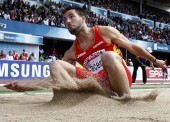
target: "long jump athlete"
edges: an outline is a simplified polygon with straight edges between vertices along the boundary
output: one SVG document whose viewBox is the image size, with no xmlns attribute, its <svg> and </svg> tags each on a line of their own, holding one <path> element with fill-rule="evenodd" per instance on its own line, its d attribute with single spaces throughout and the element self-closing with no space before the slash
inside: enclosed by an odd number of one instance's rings
<svg viewBox="0 0 170 122">
<path fill-rule="evenodd" d="M 144 49 L 137 45 L 131 42 L 116 29 L 114 27 L 104 26 L 96 26 L 89 28 L 86 23 L 87 19 L 87 15 L 85 11 L 81 8 L 77 7 L 68 7 L 64 9 L 63 13 L 65 24 L 67 28 L 70 33 L 76 36 L 76 38 L 71 48 L 66 51 L 63 57 L 63 60 L 56 60 L 50 64 L 50 77 L 46 78 L 47 81 L 53 80 L 55 83 L 63 85 L 68 85 L 71 87 L 78 88 L 79 84 L 73 77 L 80 79 L 84 79 L 90 76 L 96 79 L 97 82 L 105 89 L 109 89 L 115 93 L 119 96 L 126 94 L 130 95 L 130 87 L 132 83 L 132 78 L 130 72 L 127 67 L 123 59 L 122 54 L 118 46 L 118 45 L 126 49 L 133 54 L 144 58 L 152 62 L 160 68 L 164 68 L 165 66 L 163 61 L 157 59 L 149 53 Z M 36 90 L 35 86 L 34 88 L 35 83 L 38 84 L 38 82 L 28 82 L 26 85 L 22 82 L 12 82 L 5 85 L 6 88 L 11 89 L 15 91 L 19 91 Z M 71 64 L 75 61 L 79 62 L 84 68 L 84 69 L 79 68 Z"/>
</svg>

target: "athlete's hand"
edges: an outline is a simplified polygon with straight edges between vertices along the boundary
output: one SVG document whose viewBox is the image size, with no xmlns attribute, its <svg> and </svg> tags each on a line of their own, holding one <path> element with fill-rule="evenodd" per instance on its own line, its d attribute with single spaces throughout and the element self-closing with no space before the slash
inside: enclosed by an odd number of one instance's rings
<svg viewBox="0 0 170 122">
<path fill-rule="evenodd" d="M 10 89 L 14 91 L 21 92 L 28 90 L 27 89 L 24 85 L 24 83 L 16 81 L 9 83 L 4 85 L 4 87 L 7 87 L 5 88 Z"/>
<path fill-rule="evenodd" d="M 161 60 L 158 60 L 158 58 L 154 64 L 159 67 L 162 68 L 167 68 L 167 64 L 166 66 L 165 61 Z"/>
</svg>

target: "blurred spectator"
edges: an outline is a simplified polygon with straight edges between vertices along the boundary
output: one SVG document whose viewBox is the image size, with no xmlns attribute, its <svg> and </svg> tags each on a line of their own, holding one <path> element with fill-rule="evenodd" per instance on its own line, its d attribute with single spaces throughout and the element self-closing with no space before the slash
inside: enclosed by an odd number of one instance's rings
<svg viewBox="0 0 170 122">
<path fill-rule="evenodd" d="M 14 60 L 12 53 L 12 51 L 9 51 L 9 54 L 6 56 L 6 60 Z"/>
<path fill-rule="evenodd" d="M 10 21 L 10 14 L 7 12 L 6 12 L 3 17 L 5 18 L 3 19 L 9 19 Z"/>
<path fill-rule="evenodd" d="M 131 59 L 129 58 L 127 61 L 127 66 L 133 66 L 133 63 Z"/>
<path fill-rule="evenodd" d="M 53 61 L 57 60 L 56 59 L 56 58 L 55 54 L 53 54 L 50 56 L 48 57 Z"/>
<path fill-rule="evenodd" d="M 49 25 L 49 19 L 47 18 L 45 18 L 42 23 L 42 24 L 47 25 Z"/>
<path fill-rule="evenodd" d="M 24 48 L 23 51 L 21 55 L 20 54 L 20 59 L 24 61 L 27 61 L 28 59 L 28 55 L 26 51 L 25 50 Z"/>
<path fill-rule="evenodd" d="M 45 62 L 52 62 L 52 58 L 50 56 L 46 55 L 45 58 Z"/>
<path fill-rule="evenodd" d="M 27 61 L 28 57 L 27 53 L 22 53 L 20 56 L 20 60 Z"/>
<path fill-rule="evenodd" d="M 32 52 L 29 57 L 28 60 L 29 61 L 36 61 L 36 56 L 35 58 L 34 52 Z"/>
<path fill-rule="evenodd" d="M 1 60 L 5 60 L 6 59 L 6 55 L 2 49 L 0 53 L 0 58 Z"/>
<path fill-rule="evenodd" d="M 87 11 L 88 6 L 87 3 L 88 2 L 85 2 L 82 8 Z"/>
<path fill-rule="evenodd" d="M 58 59 L 62 60 L 63 56 L 60 54 L 59 56 L 58 54 Z"/>
<path fill-rule="evenodd" d="M 168 69 L 167 59 L 163 60 L 165 61 L 165 65 L 167 66 L 166 68 L 162 68 L 162 74 L 163 80 L 168 80 Z"/>
<path fill-rule="evenodd" d="M 142 40 L 147 41 L 148 41 L 148 35 L 145 33 L 143 33 L 142 38 Z"/>
<path fill-rule="evenodd" d="M 24 48 L 22 54 L 27 54 L 27 52 L 25 50 Z"/>
<path fill-rule="evenodd" d="M 19 60 L 19 55 L 15 52 L 17 51 L 13 50 L 13 59 L 15 60 Z"/>
<path fill-rule="evenodd" d="M 91 11 L 91 7 L 92 5 L 90 0 L 87 0 L 87 5 L 89 13 Z"/>
<path fill-rule="evenodd" d="M 58 55 L 57 51 L 54 49 L 52 51 L 52 56 L 53 56 L 57 57 Z"/>
<path fill-rule="evenodd" d="M 40 54 L 39 59 L 40 62 L 44 62 L 45 60 L 43 54 Z"/>
<path fill-rule="evenodd" d="M 39 53 L 42 54 L 44 53 L 44 51 L 40 46 Z"/>
</svg>

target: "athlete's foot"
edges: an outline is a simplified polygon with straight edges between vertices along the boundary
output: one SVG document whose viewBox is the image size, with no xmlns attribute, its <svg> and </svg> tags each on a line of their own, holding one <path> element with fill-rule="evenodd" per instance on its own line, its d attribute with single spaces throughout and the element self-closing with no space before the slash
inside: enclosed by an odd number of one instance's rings
<svg viewBox="0 0 170 122">
<path fill-rule="evenodd" d="M 14 91 L 21 92 L 25 91 L 29 91 L 32 89 L 25 84 L 26 83 L 15 81 L 17 82 L 12 82 L 4 85 L 4 87 L 7 87 L 5 88 L 10 89 Z"/>
</svg>

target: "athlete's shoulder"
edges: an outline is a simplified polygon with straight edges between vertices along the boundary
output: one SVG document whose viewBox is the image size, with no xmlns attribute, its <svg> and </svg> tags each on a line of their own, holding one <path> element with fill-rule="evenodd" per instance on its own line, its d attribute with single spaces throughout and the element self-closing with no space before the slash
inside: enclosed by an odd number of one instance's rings
<svg viewBox="0 0 170 122">
<path fill-rule="evenodd" d="M 99 30 L 111 30 L 116 28 L 109 26 L 104 26 L 98 25 L 97 28 L 98 26 Z"/>
<path fill-rule="evenodd" d="M 109 26 L 97 26 L 101 34 L 103 35 L 107 34 L 106 35 L 113 33 L 112 34 L 116 31 L 117 31 L 117 29 L 113 27 Z"/>
</svg>

